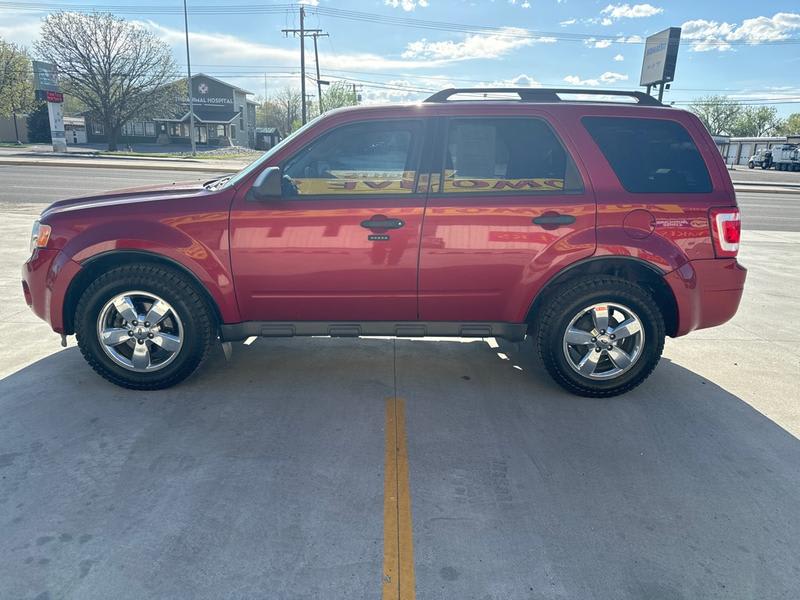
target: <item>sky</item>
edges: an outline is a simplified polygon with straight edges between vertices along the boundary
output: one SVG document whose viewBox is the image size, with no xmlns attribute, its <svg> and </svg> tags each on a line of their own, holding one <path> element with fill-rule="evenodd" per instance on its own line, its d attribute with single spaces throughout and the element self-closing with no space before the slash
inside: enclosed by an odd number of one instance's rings
<svg viewBox="0 0 800 600">
<path fill-rule="evenodd" d="M 681 105 L 702 96 L 724 94 L 754 105 L 773 102 L 782 115 L 800 111 L 800 4 L 795 0 L 764 2 L 741 1 L 654 0 L 645 3 L 571 0 L 304 0 L 307 28 L 321 29 L 330 36 L 318 38 L 321 79 L 354 82 L 365 103 L 419 101 L 431 92 L 446 87 L 495 86 L 542 86 L 638 89 L 645 37 L 671 26 L 683 27 L 675 80 L 664 100 Z M 273 0 L 188 0 L 192 71 L 207 73 L 260 95 L 272 95 L 285 86 L 299 87 L 299 40 L 280 33 L 283 28 L 299 28 L 298 4 Z M 38 37 L 41 17 L 57 10 L 106 10 L 147 27 L 172 47 L 177 65 L 186 68 L 182 0 L 49 0 L 0 1 L 0 37 L 29 47 Z M 307 39 L 306 58 L 310 76 L 314 77 L 313 42 Z M 315 84 L 309 80 L 307 93 L 315 93 Z"/>
</svg>

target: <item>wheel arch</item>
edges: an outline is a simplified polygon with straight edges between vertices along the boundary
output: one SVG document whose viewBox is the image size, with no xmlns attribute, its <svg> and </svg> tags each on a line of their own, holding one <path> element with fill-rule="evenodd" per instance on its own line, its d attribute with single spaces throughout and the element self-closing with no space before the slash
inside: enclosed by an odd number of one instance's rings
<svg viewBox="0 0 800 600">
<path fill-rule="evenodd" d="M 664 279 L 665 272 L 644 260 L 633 257 L 612 257 L 604 256 L 589 258 L 572 264 L 562 270 L 541 289 L 533 300 L 526 316 L 526 323 L 535 327 L 539 310 L 543 303 L 565 285 L 575 280 L 597 275 L 607 275 L 620 277 L 635 282 L 648 290 L 656 303 L 663 316 L 667 335 L 674 336 L 678 328 L 678 305 L 672 290 Z"/>
<path fill-rule="evenodd" d="M 78 302 L 83 292 L 99 274 L 112 268 L 128 264 L 149 264 L 166 266 L 187 276 L 204 299 L 211 311 L 217 324 L 223 323 L 222 313 L 219 305 L 197 275 L 184 265 L 170 258 L 147 251 L 137 250 L 114 250 L 98 254 L 81 263 L 81 269 L 72 280 L 68 286 L 63 305 L 63 321 L 65 334 L 70 335 L 75 332 L 74 317 Z"/>
</svg>

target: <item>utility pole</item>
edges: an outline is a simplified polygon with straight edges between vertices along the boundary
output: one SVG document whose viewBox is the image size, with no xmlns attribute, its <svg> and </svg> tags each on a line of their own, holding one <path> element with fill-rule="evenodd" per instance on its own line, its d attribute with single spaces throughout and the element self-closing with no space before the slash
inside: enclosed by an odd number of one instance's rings
<svg viewBox="0 0 800 600">
<path fill-rule="evenodd" d="M 320 68 L 318 56 L 318 46 L 317 41 L 318 37 L 327 37 L 330 35 L 326 33 L 312 33 L 311 35 L 314 41 L 314 48 L 316 71 L 316 79 L 318 92 L 319 114 L 323 114 L 322 91 L 322 83 L 320 77 Z"/>
<path fill-rule="evenodd" d="M 190 120 L 191 155 L 196 155 L 195 131 L 193 105 L 192 82 L 190 59 L 188 24 L 188 19 L 187 0 L 184 0 L 185 34 L 187 61 L 187 74 L 188 72 L 187 86 L 189 98 Z"/>
<path fill-rule="evenodd" d="M 280 30 L 286 35 L 290 33 L 296 36 L 299 35 L 301 44 L 301 92 L 302 114 L 302 124 L 305 124 L 307 120 L 306 95 L 305 55 L 304 44 L 304 39 L 315 34 L 322 34 L 322 29 L 306 29 L 304 25 L 305 11 L 304 6 L 302 4 L 299 9 L 300 15 L 300 29 L 284 29 Z"/>
</svg>

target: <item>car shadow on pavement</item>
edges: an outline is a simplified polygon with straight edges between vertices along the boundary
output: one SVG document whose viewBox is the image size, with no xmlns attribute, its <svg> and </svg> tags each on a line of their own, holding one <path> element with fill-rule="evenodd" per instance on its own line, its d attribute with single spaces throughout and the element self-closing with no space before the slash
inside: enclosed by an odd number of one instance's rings
<svg viewBox="0 0 800 600">
<path fill-rule="evenodd" d="M 561 391 L 543 373 L 528 345 L 417 341 L 297 339 L 259 340 L 250 347 L 236 347 L 230 364 L 217 352 L 201 372 L 180 386 L 159 392 L 131 392 L 108 384 L 88 369 L 75 347 L 58 352 L 0 380 L 0 588 L 12 598 L 359 598 L 379 595 L 383 526 L 384 401 L 396 393 L 406 400 L 417 596 L 429 598 L 788 598 L 800 579 L 800 489 L 798 440 L 725 389 L 666 359 L 642 387 L 620 398 L 599 400 L 578 398 Z"/>
</svg>

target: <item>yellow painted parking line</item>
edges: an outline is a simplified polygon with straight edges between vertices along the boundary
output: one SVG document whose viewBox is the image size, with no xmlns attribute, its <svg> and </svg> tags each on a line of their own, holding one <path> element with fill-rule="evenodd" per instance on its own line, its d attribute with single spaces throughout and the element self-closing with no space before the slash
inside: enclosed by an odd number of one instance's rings
<svg viewBox="0 0 800 600">
<path fill-rule="evenodd" d="M 409 483 L 409 473 L 405 424 L 404 400 L 396 398 L 391 398 L 386 400 L 386 424 L 384 499 L 384 553 L 382 595 L 382 600 L 415 600 L 415 588 L 411 510 L 411 501 Z"/>
</svg>

